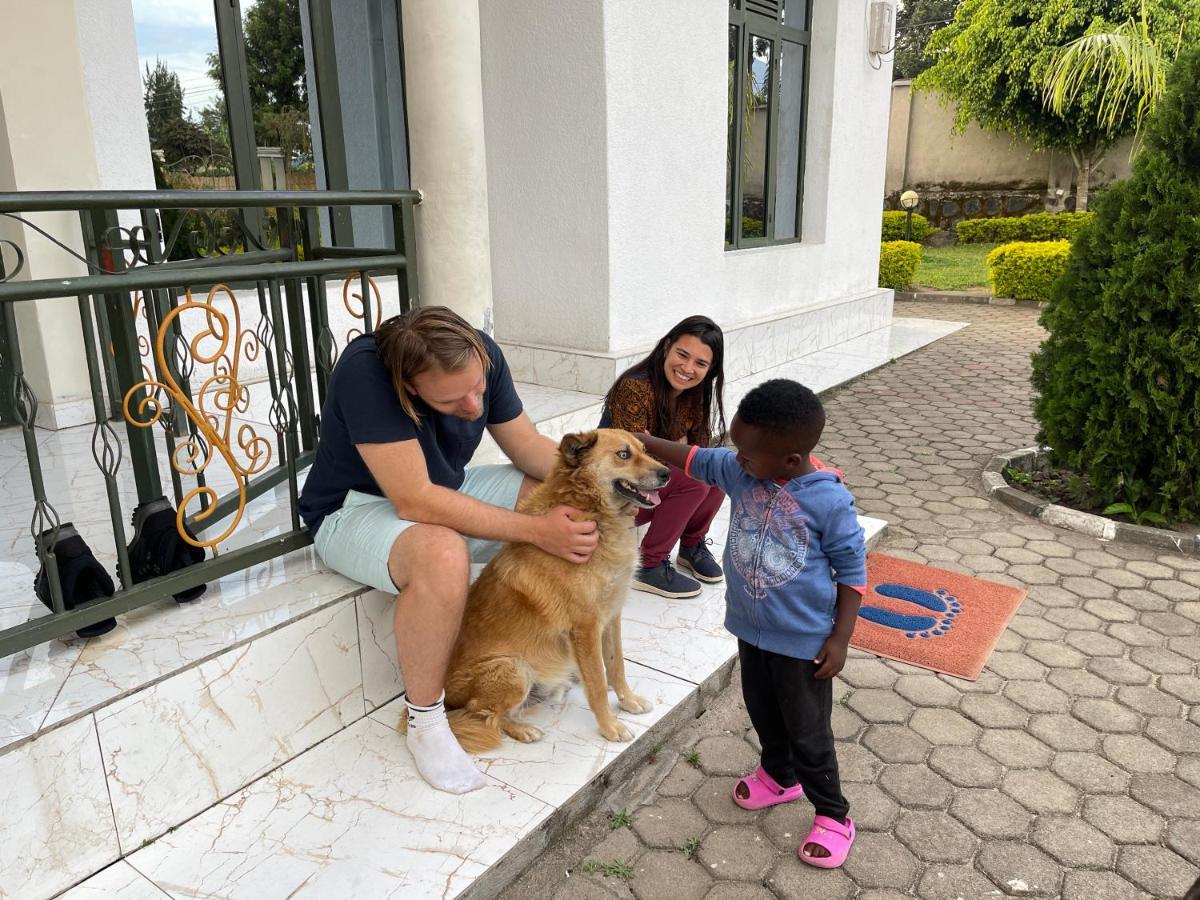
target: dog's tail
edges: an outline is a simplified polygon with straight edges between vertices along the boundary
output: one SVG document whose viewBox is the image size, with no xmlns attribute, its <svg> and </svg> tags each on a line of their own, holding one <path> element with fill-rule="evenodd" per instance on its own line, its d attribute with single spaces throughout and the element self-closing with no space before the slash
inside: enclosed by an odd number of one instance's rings
<svg viewBox="0 0 1200 900">
<path fill-rule="evenodd" d="M 470 753 L 478 753 L 491 751 L 501 747 L 503 736 L 497 724 L 490 715 L 471 712 L 465 709 L 453 709 L 447 711 L 447 718 L 452 732 L 464 750 Z M 399 732 L 404 735 L 407 731 L 407 715 L 402 715 L 397 727 Z"/>
</svg>

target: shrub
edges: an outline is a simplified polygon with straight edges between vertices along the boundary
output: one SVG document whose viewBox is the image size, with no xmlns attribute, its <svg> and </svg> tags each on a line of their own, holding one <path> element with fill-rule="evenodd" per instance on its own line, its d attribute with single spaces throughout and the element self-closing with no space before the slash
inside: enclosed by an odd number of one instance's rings
<svg viewBox="0 0 1200 900">
<path fill-rule="evenodd" d="M 916 270 L 921 260 L 921 248 L 918 243 L 906 241 L 881 242 L 879 286 L 897 289 L 905 289 L 912 285 Z"/>
<path fill-rule="evenodd" d="M 1034 406 L 1042 440 L 1052 446 L 1054 459 L 1086 477 L 1107 501 L 1122 500 L 1133 508 L 1193 522 L 1200 519 L 1200 268 L 1200 234 L 1196 212 L 1200 207 L 1200 46 L 1183 49 L 1168 77 L 1168 89 L 1146 123 L 1144 149 L 1134 161 L 1132 176 L 1095 199 L 1095 218 L 1076 238 L 1066 273 L 1057 284 L 1041 322 L 1050 334 L 1033 359 L 1033 385 L 1041 395 Z"/>
<path fill-rule="evenodd" d="M 907 213 L 902 211 L 885 211 L 882 215 L 882 228 L 881 239 L 886 242 L 906 239 L 906 227 Z M 912 240 L 919 242 L 926 240 L 934 231 L 927 218 L 918 214 L 912 214 Z"/>
<path fill-rule="evenodd" d="M 1069 241 L 1048 241 L 1044 242 L 1015 242 L 1001 245 L 989 253 L 987 259 L 988 272 L 993 291 L 996 296 L 1018 299 L 1046 301 L 1050 299 L 1052 286 L 1057 278 L 1065 271 L 1070 248 Z"/>
<path fill-rule="evenodd" d="M 1090 212 L 1072 213 L 1038 213 L 1017 217 L 1002 217 L 982 219 L 967 219 L 956 224 L 957 242 L 962 243 L 996 243 L 1016 241 L 1038 241 L 1071 240 L 1095 214 Z"/>
</svg>

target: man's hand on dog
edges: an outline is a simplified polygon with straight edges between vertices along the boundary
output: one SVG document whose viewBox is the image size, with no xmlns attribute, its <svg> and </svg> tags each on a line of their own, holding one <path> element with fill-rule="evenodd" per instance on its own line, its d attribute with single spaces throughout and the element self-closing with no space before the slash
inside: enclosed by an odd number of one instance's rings
<svg viewBox="0 0 1200 900">
<path fill-rule="evenodd" d="M 571 516 L 582 516 L 581 511 L 566 505 L 555 508 L 539 517 L 534 544 L 544 551 L 574 563 L 583 563 L 589 560 L 597 546 L 599 538 L 596 522 L 588 520 L 577 521 Z"/>
</svg>

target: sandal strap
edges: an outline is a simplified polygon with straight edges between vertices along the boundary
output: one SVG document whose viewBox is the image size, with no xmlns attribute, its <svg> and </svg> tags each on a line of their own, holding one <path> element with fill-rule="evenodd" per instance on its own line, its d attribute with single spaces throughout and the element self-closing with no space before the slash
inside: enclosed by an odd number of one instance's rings
<svg viewBox="0 0 1200 900">
<path fill-rule="evenodd" d="M 837 834 L 846 839 L 850 839 L 853 833 L 850 825 L 839 822 L 837 820 L 827 816 L 817 815 L 813 821 L 813 827 L 806 842 L 817 843 L 821 842 L 812 840 L 813 834 L 817 829 L 822 829 Z"/>
</svg>

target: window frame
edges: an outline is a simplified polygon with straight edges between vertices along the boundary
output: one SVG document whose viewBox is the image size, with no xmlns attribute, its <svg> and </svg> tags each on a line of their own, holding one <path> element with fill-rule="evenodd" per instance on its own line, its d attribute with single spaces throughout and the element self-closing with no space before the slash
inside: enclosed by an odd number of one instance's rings
<svg viewBox="0 0 1200 900">
<path fill-rule="evenodd" d="M 728 25 L 738 28 L 734 73 L 744 76 L 753 36 L 770 41 L 771 67 L 768 87 L 766 153 L 763 176 L 765 208 L 764 236 L 744 238 L 741 233 L 744 198 L 743 170 L 746 105 L 744 88 L 735 85 L 733 101 L 734 111 L 731 136 L 727 136 L 727 149 L 732 143 L 732 153 L 727 151 L 727 175 L 730 196 L 726 197 L 730 214 L 729 241 L 724 245 L 727 251 L 800 243 L 803 239 L 803 186 L 806 161 L 811 32 L 812 0 L 805 1 L 804 28 L 782 23 L 783 3 L 779 3 L 773 18 L 761 10 L 771 2 L 750 2 L 754 9 L 746 9 L 746 0 L 730 0 Z M 795 237 L 775 238 L 775 214 L 780 136 L 778 124 L 784 40 L 804 46 L 796 204 Z"/>
</svg>

